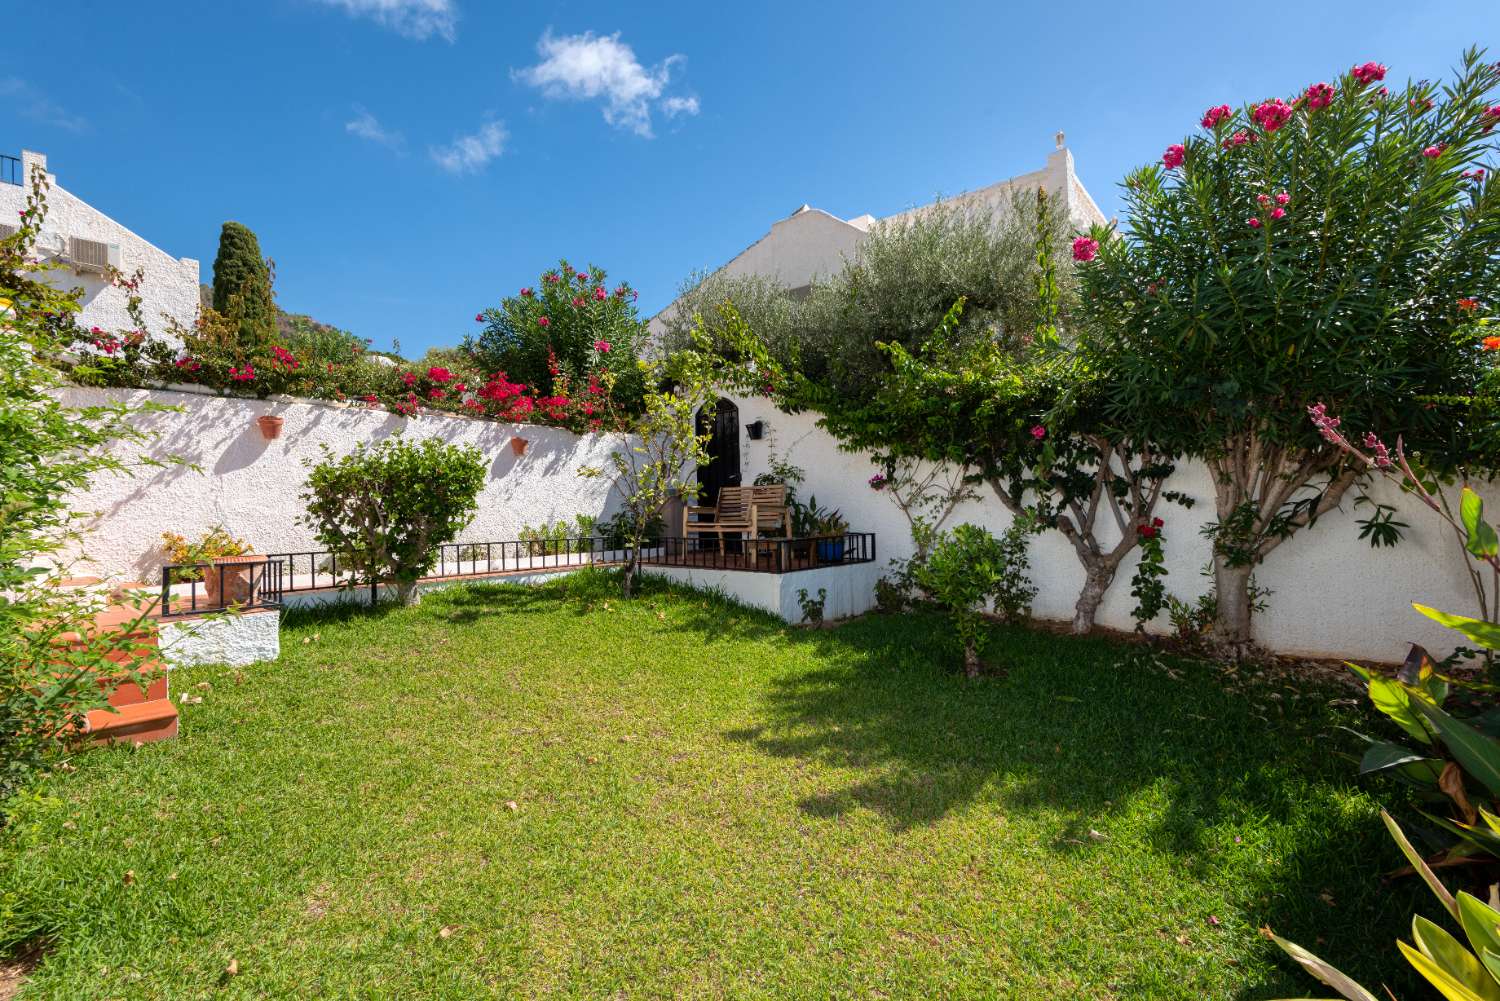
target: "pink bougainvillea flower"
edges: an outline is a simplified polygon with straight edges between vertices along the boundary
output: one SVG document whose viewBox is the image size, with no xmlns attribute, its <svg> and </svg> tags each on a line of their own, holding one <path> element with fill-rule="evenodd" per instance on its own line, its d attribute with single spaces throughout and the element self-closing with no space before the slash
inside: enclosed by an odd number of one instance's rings
<svg viewBox="0 0 1500 1001">
<path fill-rule="evenodd" d="M 1373 61 L 1369 61 L 1363 64 L 1353 67 L 1350 72 L 1357 82 L 1363 86 L 1383 80 L 1386 74 L 1388 67 Z"/>
<path fill-rule="evenodd" d="M 254 367 L 250 365 L 247 365 L 242 368 L 238 367 L 231 367 L 229 370 L 229 378 L 233 381 L 239 381 L 243 382 L 252 381 L 255 377 Z"/>
<path fill-rule="evenodd" d="M 444 367 L 438 367 L 430 367 L 427 374 L 429 378 L 438 383 L 446 383 L 453 380 L 455 377 L 453 373 Z"/>
<path fill-rule="evenodd" d="M 1162 162 L 1167 169 L 1175 169 L 1183 164 L 1185 157 L 1185 148 L 1183 144 L 1171 144 L 1167 148 L 1162 158 Z"/>
<path fill-rule="evenodd" d="M 1251 118 L 1266 132 L 1273 132 L 1285 125 L 1292 115 L 1292 108 L 1280 99 L 1276 98 L 1252 107 Z"/>
<path fill-rule="evenodd" d="M 1047 433 L 1045 427 L 1041 425 L 1036 425 L 1031 428 L 1029 432 L 1033 439 L 1039 441 L 1045 438 Z"/>
<path fill-rule="evenodd" d="M 1435 144 L 1427 147 L 1422 150 L 1422 155 L 1427 158 L 1432 159 L 1439 157 L 1443 153 L 1446 148 L 1446 144 Z"/>
<path fill-rule="evenodd" d="M 1075 261 L 1086 262 L 1093 260 L 1098 252 L 1099 242 L 1089 237 L 1077 237 L 1072 244 L 1072 256 Z"/>
<path fill-rule="evenodd" d="M 1274 220 L 1278 220 L 1282 218 L 1286 215 L 1285 209 L 1278 206 L 1270 212 L 1270 217 Z"/>
<path fill-rule="evenodd" d="M 1221 122 L 1226 121 L 1232 117 L 1232 112 L 1228 104 L 1207 108 L 1200 121 L 1202 127 L 1211 129 L 1215 127 Z"/>
<path fill-rule="evenodd" d="M 607 299 L 607 294 L 604 288 L 601 286 L 594 289 L 594 299 L 601 301 Z"/>
<path fill-rule="evenodd" d="M 542 316 L 538 318 L 538 322 L 539 326 L 545 327 L 550 326 L 550 319 L 546 316 Z"/>
<path fill-rule="evenodd" d="M 594 343 L 594 349 L 601 353 L 606 353 L 610 352 L 611 348 L 610 342 L 603 340 L 596 340 Z"/>
<path fill-rule="evenodd" d="M 1257 217 L 1252 216 L 1247 221 L 1247 223 L 1250 227 L 1258 229 L 1262 226 L 1261 220 Z"/>
<path fill-rule="evenodd" d="M 1277 204 L 1284 206 L 1292 199 L 1288 192 L 1283 191 L 1278 193 L 1275 197 Z"/>
<path fill-rule="evenodd" d="M 1320 82 L 1307 87 L 1304 96 L 1307 106 L 1311 110 L 1317 110 L 1327 106 L 1332 102 L 1335 91 L 1333 87 L 1325 82 Z"/>
<path fill-rule="evenodd" d="M 405 386 L 410 387 L 417 381 L 417 377 L 415 373 L 407 372 L 402 375 L 402 381 Z"/>
</svg>

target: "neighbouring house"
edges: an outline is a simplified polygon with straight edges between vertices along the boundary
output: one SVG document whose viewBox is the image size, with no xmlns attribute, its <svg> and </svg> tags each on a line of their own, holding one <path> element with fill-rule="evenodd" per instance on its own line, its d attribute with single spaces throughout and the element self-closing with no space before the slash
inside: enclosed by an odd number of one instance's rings
<svg viewBox="0 0 1500 1001">
<path fill-rule="evenodd" d="M 69 270 L 53 274 L 54 283 L 83 287 L 82 310 L 77 319 L 82 327 L 98 327 L 111 332 L 135 327 L 126 310 L 128 292 L 110 282 L 113 269 L 129 276 L 139 269 L 145 274 L 139 290 L 148 333 L 164 338 L 168 317 L 184 326 L 191 326 L 198 317 L 200 263 L 194 259 L 173 257 L 59 185 L 55 175 L 48 171 L 47 213 L 36 249 L 38 257 L 63 263 Z M 26 207 L 34 168 L 47 171 L 46 155 L 25 149 L 19 157 L 0 155 L 0 238 L 15 232 L 20 212 Z"/>
<path fill-rule="evenodd" d="M 772 223 L 770 231 L 716 271 L 730 277 L 754 275 L 772 279 L 796 295 L 819 277 L 836 273 L 847 258 L 852 257 L 872 230 L 883 224 L 905 220 L 931 210 L 935 203 L 912 208 L 881 219 L 867 213 L 847 220 L 804 204 L 789 216 Z M 1055 148 L 1041 169 L 943 200 L 944 204 L 961 207 L 987 208 L 996 213 L 1008 210 L 1014 193 L 1043 187 L 1058 211 L 1081 231 L 1107 221 L 1075 173 L 1073 157 L 1059 131 Z M 654 341 L 666 331 L 663 317 L 671 316 L 678 305 L 675 300 L 649 321 L 649 331 Z"/>
</svg>

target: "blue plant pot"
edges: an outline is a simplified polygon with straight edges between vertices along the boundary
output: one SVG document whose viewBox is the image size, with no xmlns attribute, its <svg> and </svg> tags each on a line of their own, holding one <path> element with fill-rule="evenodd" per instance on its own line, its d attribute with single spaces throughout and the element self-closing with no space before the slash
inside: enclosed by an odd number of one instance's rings
<svg viewBox="0 0 1500 1001">
<path fill-rule="evenodd" d="M 826 539 L 817 541 L 817 554 L 820 562 L 842 562 L 844 557 L 845 543 L 844 539 Z"/>
</svg>

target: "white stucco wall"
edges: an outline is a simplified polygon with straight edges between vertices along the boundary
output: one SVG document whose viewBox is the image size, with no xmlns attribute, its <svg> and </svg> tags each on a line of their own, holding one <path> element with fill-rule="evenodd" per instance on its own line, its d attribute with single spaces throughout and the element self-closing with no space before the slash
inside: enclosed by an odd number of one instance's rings
<svg viewBox="0 0 1500 1001">
<path fill-rule="evenodd" d="M 279 636 L 280 613 L 272 610 L 185 620 L 167 620 L 162 623 L 159 636 L 159 648 L 171 668 L 201 664 L 224 664 L 232 666 L 242 666 L 278 660 L 280 651 Z"/>
<path fill-rule="evenodd" d="M 488 471 L 475 520 L 461 535 L 460 541 L 514 540 L 523 525 L 573 518 L 577 514 L 611 517 L 619 503 L 610 477 L 585 478 L 577 472 L 584 466 L 607 468 L 609 455 L 623 440 L 619 435 L 576 435 L 560 429 L 433 414 L 408 419 L 390 413 L 311 402 L 260 401 L 162 391 L 71 388 L 60 394 L 67 406 L 83 406 L 117 398 L 136 404 L 148 401 L 181 407 L 183 412 L 141 415 L 139 425 L 157 435 L 146 452 L 162 460 L 174 455 L 190 465 L 138 469 L 133 476 L 100 475 L 77 505 L 93 514 L 83 562 L 71 572 L 152 582 L 159 579 L 161 533 L 170 531 L 194 538 L 218 524 L 251 543 L 259 553 L 320 549 L 299 520 L 305 508 L 300 497 L 307 473 L 306 460 L 319 460 L 324 444 L 341 456 L 359 443 L 377 441 L 397 432 L 475 446 L 483 453 Z M 256 418 L 269 413 L 285 418 L 280 438 L 266 441 L 256 426 Z M 530 442 L 524 456 L 515 456 L 509 441 L 519 435 Z M 141 446 L 120 445 L 120 455 L 128 459 L 141 454 Z"/>
<path fill-rule="evenodd" d="M 1410 527 L 1396 548 L 1374 549 L 1358 537 L 1358 527 L 1352 499 L 1276 549 L 1257 572 L 1257 581 L 1274 592 L 1255 626 L 1258 641 L 1268 648 L 1288 654 L 1400 661 L 1409 641 L 1446 654 L 1458 637 L 1410 609 L 1412 600 L 1468 616 L 1478 612 L 1450 530 L 1425 508 L 1381 480 L 1372 489 L 1373 498 L 1396 507 Z M 878 470 L 866 455 L 843 452 L 811 414 L 787 415 L 763 398 L 736 398 L 741 425 L 763 418 L 770 430 L 760 442 L 740 436 L 743 483 L 766 471 L 772 449 L 807 472 L 800 497 L 815 495 L 820 506 L 842 509 L 853 531 L 876 532 L 880 566 L 912 552 L 907 523 L 889 497 L 870 488 L 867 481 Z M 1209 546 L 1199 530 L 1214 518 L 1212 481 L 1202 462 L 1182 463 L 1168 484 L 1197 501 L 1191 509 L 1164 502 L 1158 512 L 1164 519 L 1168 591 L 1190 600 L 1210 590 L 1210 580 L 1199 573 L 1210 560 Z M 1074 552 L 1058 532 L 1046 532 L 1031 538 L 1032 577 L 1039 589 L 1033 612 L 1044 619 L 1069 620 L 1084 576 Z M 1136 560 L 1129 558 L 1098 611 L 1098 624 L 1127 631 L 1134 628 L 1129 582 Z M 978 501 L 963 504 L 946 525 L 973 522 L 999 533 L 1012 519 L 986 487 L 980 487 Z M 1489 484 L 1481 490 L 1492 510 L 1500 510 L 1500 490 Z M 1164 618 L 1153 625 L 1159 633 L 1168 629 Z"/>
<path fill-rule="evenodd" d="M 119 245 L 121 254 L 120 270 L 128 276 L 143 267 L 146 275 L 139 291 L 148 332 L 162 338 L 166 326 L 162 314 L 170 315 L 182 326 L 191 326 L 198 316 L 200 269 L 197 259 L 174 258 L 59 185 L 55 175 L 49 173 L 48 207 L 36 253 L 44 259 L 56 258 L 66 249 L 68 236 Z M 126 311 L 127 291 L 112 286 L 99 274 L 66 270 L 52 274 L 49 280 L 58 287 L 82 287 L 84 291 L 78 322 L 85 328 L 96 326 L 111 333 L 135 327 Z M 23 150 L 23 185 L 0 183 L 0 221 L 13 226 L 26 205 L 33 165 L 48 166 L 45 155 Z"/>
<path fill-rule="evenodd" d="M 797 624 L 805 620 L 798 591 L 805 590 L 810 600 L 817 601 L 819 589 L 824 591 L 824 620 L 829 621 L 860 615 L 875 608 L 874 586 L 886 566 L 881 562 L 825 567 L 780 574 L 724 570 L 710 568 L 643 566 L 642 573 L 659 576 L 680 584 L 721 593 L 745 605 L 766 610 L 790 623 Z"/>
</svg>

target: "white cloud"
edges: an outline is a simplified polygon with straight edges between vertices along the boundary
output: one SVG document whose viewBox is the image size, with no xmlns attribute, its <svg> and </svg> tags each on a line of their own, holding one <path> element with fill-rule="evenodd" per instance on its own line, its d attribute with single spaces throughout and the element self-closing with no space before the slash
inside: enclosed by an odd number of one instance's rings
<svg viewBox="0 0 1500 1001">
<path fill-rule="evenodd" d="M 503 153 L 508 133 L 501 122 L 489 122 L 482 125 L 475 134 L 458 136 L 450 145 L 430 148 L 430 153 L 434 161 L 446 171 L 456 174 L 477 172 Z"/>
<path fill-rule="evenodd" d="M 669 81 L 672 66 L 685 58 L 676 54 L 650 69 L 640 63 L 630 46 L 620 41 L 620 35 L 596 36 L 592 32 L 560 37 L 553 36 L 550 30 L 537 42 L 541 63 L 514 73 L 515 78 L 541 90 L 549 99 L 604 100 L 603 115 L 608 124 L 630 130 L 647 139 L 653 135 L 651 117 L 653 102 L 668 116 L 698 113 L 697 98 L 661 97 Z"/>
<path fill-rule="evenodd" d="M 698 115 L 700 108 L 699 101 L 696 96 L 672 96 L 663 100 L 659 106 L 665 116 L 672 118 L 680 114 L 685 115 Z"/>
<path fill-rule="evenodd" d="M 373 114 L 359 105 L 354 105 L 355 117 L 344 124 L 346 132 L 363 139 L 397 150 L 404 146 L 404 137 L 400 132 L 385 128 Z"/>
<path fill-rule="evenodd" d="M 71 132 L 82 133 L 90 126 L 86 118 L 69 112 L 36 88 L 19 77 L 0 78 L 0 98 L 6 99 L 20 114 L 30 119 Z"/>
<path fill-rule="evenodd" d="M 450 42 L 454 41 L 458 12 L 454 0 L 316 0 L 326 5 L 342 9 L 351 16 L 372 18 L 377 24 L 412 38 L 422 41 L 436 34 Z"/>
</svg>

